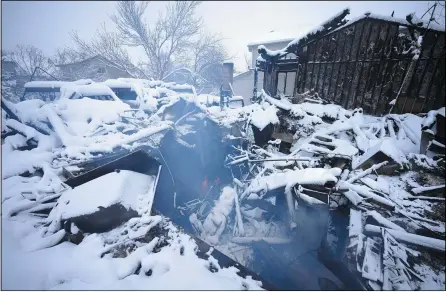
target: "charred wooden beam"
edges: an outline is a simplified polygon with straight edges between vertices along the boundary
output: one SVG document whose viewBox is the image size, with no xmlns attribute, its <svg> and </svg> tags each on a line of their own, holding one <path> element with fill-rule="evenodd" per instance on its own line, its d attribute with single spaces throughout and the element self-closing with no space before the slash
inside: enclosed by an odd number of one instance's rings
<svg viewBox="0 0 446 292">
<path fill-rule="evenodd" d="M 344 18 L 350 13 L 350 9 L 347 8 L 330 19 L 322 24 L 320 29 L 311 32 L 304 37 L 295 42 L 288 46 L 282 51 L 275 51 L 274 53 L 268 52 L 266 48 L 262 47 L 258 48 L 258 52 L 261 57 L 268 62 L 275 62 L 285 55 L 289 53 L 293 53 L 299 56 L 302 45 L 318 38 L 336 29 L 341 26 L 345 25 L 348 21 Z"/>
<path fill-rule="evenodd" d="M 300 39 L 297 43 L 294 43 L 286 48 L 287 53 L 293 53 L 298 55 L 303 45 L 324 35 L 336 29 L 341 26 L 345 25 L 348 21 L 344 18 L 350 13 L 350 9 L 348 8 L 343 10 L 343 11 L 321 25 L 322 30 L 318 30 L 311 32 L 304 37 Z"/>
</svg>

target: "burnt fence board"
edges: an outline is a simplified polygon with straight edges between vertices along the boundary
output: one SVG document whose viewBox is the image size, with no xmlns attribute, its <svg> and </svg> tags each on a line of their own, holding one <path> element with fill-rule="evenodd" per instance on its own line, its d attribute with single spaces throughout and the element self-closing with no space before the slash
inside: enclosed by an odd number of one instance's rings
<svg viewBox="0 0 446 292">
<path fill-rule="evenodd" d="M 418 113 L 440 108 L 445 105 L 445 71 L 444 67 L 445 55 L 445 32 L 409 26 L 394 21 L 372 18 L 364 18 L 302 45 L 298 58 L 293 59 L 288 56 L 277 61 L 273 64 L 262 65 L 260 70 L 269 72 L 265 76 L 264 84 L 272 95 L 286 90 L 291 92 L 295 95 L 313 89 L 326 98 L 347 108 L 362 107 L 365 113 L 379 115 L 386 114 L 390 107 L 388 103 L 396 97 L 401 87 L 402 89 L 394 110 L 398 113 Z M 423 36 L 423 41 L 419 58 L 414 61 L 412 55 L 407 53 L 412 41 L 407 28 L 414 31 L 416 36 Z M 278 72 L 289 74 L 294 71 L 295 77 L 294 88 L 287 88 L 289 84 L 281 82 L 278 89 Z"/>
</svg>

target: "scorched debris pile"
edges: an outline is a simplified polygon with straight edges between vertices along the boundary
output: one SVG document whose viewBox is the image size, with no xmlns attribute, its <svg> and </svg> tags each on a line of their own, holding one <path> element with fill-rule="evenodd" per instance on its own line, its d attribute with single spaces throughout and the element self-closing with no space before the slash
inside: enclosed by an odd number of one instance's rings
<svg viewBox="0 0 446 292">
<path fill-rule="evenodd" d="M 444 122 L 444 108 L 426 115 L 391 114 L 380 117 L 365 115 L 361 109 L 347 110 L 337 105 L 326 103 L 313 94 L 304 103 L 294 104 L 285 98 L 276 99 L 261 91 L 258 103 L 238 108 L 223 108 L 207 105 L 193 93 L 167 92 L 161 82 L 148 86 L 149 81 L 119 80 L 132 85 L 138 101 L 133 108 L 119 100 L 94 100 L 86 96 L 73 99 L 62 96 L 70 89 L 76 91 L 76 83 L 61 91 L 61 98 L 49 104 L 37 99 L 16 103 L 2 102 L 2 214 L 8 236 L 5 249 L 10 256 L 3 263 L 8 271 L 6 285 L 11 288 L 21 288 L 28 284 L 15 280 L 22 271 L 12 263 L 18 258 L 24 263 L 57 255 L 48 266 L 37 270 L 27 270 L 27 274 L 52 275 L 47 282 L 32 280 L 30 289 L 85 289 L 229 289 L 346 289 L 358 287 L 376 289 L 441 289 L 445 286 L 444 273 L 444 142 L 438 130 Z M 428 134 L 426 143 L 422 142 L 421 127 Z M 65 264 L 54 268 L 60 256 Z M 165 91 L 163 98 L 154 91 Z M 88 267 L 87 273 L 78 267 Z"/>
</svg>

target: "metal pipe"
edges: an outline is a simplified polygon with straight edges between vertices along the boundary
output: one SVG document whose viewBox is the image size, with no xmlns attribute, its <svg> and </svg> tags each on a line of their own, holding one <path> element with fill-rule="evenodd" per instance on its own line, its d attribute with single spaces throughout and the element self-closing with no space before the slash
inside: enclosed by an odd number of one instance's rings
<svg viewBox="0 0 446 292">
<path fill-rule="evenodd" d="M 287 72 L 285 72 L 285 76 L 284 85 L 283 94 L 286 95 L 286 90 L 287 76 Z"/>
</svg>

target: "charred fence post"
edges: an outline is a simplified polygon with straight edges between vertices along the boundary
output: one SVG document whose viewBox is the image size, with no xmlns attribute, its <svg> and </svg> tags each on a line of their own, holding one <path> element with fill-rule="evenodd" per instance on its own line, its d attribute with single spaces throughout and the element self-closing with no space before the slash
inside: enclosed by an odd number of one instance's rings
<svg viewBox="0 0 446 292">
<path fill-rule="evenodd" d="M 257 66 L 254 70 L 254 86 L 253 90 L 252 103 L 255 103 L 257 100 L 257 92 L 258 76 L 258 71 Z"/>
<path fill-rule="evenodd" d="M 331 64 L 332 65 L 331 70 L 329 77 L 328 85 L 327 98 L 329 98 L 331 89 L 331 85 L 333 77 L 334 67 L 335 66 L 338 49 L 338 45 L 341 33 L 343 32 L 341 31 L 339 31 L 336 36 L 335 45 L 335 50 L 333 56 L 333 58 Z M 335 96 L 333 96 L 332 100 L 335 100 Z M 341 65 L 342 64 L 339 64 L 339 69 Z M 345 43 L 344 41 L 344 45 L 345 47 Z M 342 59 L 342 54 L 341 57 Z"/>
<path fill-rule="evenodd" d="M 424 107 L 426 104 L 426 102 L 429 98 L 430 100 L 431 91 L 435 75 L 436 75 L 438 69 L 441 62 L 442 61 L 438 60 L 437 61 L 433 71 L 432 72 L 432 76 L 429 82 L 429 84 L 426 91 L 426 96 L 423 102 L 422 106 L 420 110 L 420 112 L 423 112 Z"/>
<path fill-rule="evenodd" d="M 360 34 L 359 35 L 359 40 L 358 47 L 356 53 L 352 74 L 352 79 L 350 83 L 349 89 L 347 93 L 347 95 L 344 101 L 343 107 L 346 108 L 347 108 L 348 102 L 352 89 L 353 82 L 354 80 L 354 76 L 355 74 L 358 61 L 359 54 L 361 42 L 362 42 L 362 36 L 363 36 L 366 24 L 366 22 L 364 21 L 362 21 L 362 29 Z M 355 40 L 354 38 L 352 44 L 352 48 L 353 50 Z M 350 57 L 352 53 L 353 52 L 350 52 Z"/>
<path fill-rule="evenodd" d="M 373 82 L 373 86 L 371 94 L 372 101 L 373 101 L 374 93 L 375 93 L 376 85 L 378 82 L 381 66 L 384 61 L 385 65 L 385 72 L 382 78 L 381 83 L 381 90 L 384 85 L 385 79 L 385 75 L 387 74 L 388 62 L 385 62 L 386 52 L 387 45 L 390 39 L 389 37 L 391 32 L 392 24 L 388 24 L 387 27 L 386 33 L 386 37 L 383 45 L 382 52 L 380 55 L 380 61 L 378 67 L 377 76 L 374 83 Z M 376 105 L 374 108 L 373 114 L 376 115 L 376 112 L 378 108 L 378 105 L 381 94 L 378 97 Z M 391 44 L 390 47 L 389 55 L 390 57 L 391 48 Z"/>
<path fill-rule="evenodd" d="M 359 44 L 357 45 L 359 46 L 357 55 L 357 65 L 359 62 L 360 70 L 358 80 L 357 85 L 356 83 L 355 93 L 353 97 L 353 102 L 351 106 L 356 107 L 357 98 L 359 93 L 359 90 L 361 83 L 365 60 L 367 53 L 367 48 L 369 44 L 371 34 L 373 25 L 373 22 L 369 22 L 369 29 L 366 42 L 365 43 L 365 48 L 364 55 L 361 61 L 358 60 L 358 58 L 360 55 L 362 41 L 362 37 L 361 35 L 361 40 Z"/>
<path fill-rule="evenodd" d="M 368 58 L 368 53 L 370 46 L 370 44 L 373 40 L 371 36 L 372 36 L 374 25 L 378 25 L 378 23 L 376 22 L 372 22 L 371 21 L 370 26 L 371 24 L 368 38 L 368 42 L 367 42 L 364 54 L 364 60 L 369 61 L 369 67 L 367 71 L 368 73 L 366 76 L 367 79 L 365 83 L 361 101 L 361 108 L 365 107 L 364 106 L 364 101 L 366 97 L 367 89 L 368 86 L 371 78 L 370 75 L 371 72 L 373 67 L 373 63 L 376 63 L 376 60 L 373 59 L 374 56 L 373 49 L 371 51 L 370 58 Z M 378 30 L 376 38 L 380 37 L 379 36 L 379 30 Z M 364 64 L 363 64 L 361 72 L 364 68 Z M 375 40 L 375 44 L 376 46 L 376 42 Z M 371 60 L 366 60 L 369 59 Z"/>
<path fill-rule="evenodd" d="M 343 81 L 341 92 L 341 97 L 340 102 L 341 104 L 345 104 L 348 100 L 348 96 L 346 96 L 342 97 L 342 93 L 344 92 L 345 84 L 347 84 L 345 81 L 347 77 L 347 73 L 348 69 L 351 59 L 352 52 L 354 41 L 355 40 L 358 28 L 357 24 L 355 27 L 354 25 L 354 31 L 350 46 L 349 51 L 348 57 L 345 64 L 345 68 L 344 72 Z M 341 72 L 341 64 L 339 64 L 338 73 L 336 78 L 334 96 L 334 100 L 336 100 L 336 98 L 338 87 L 339 76 Z M 347 40 L 346 38 L 344 44 L 342 53 L 345 54 L 345 48 L 347 44 Z M 342 60 L 342 56 L 341 55 L 340 61 Z"/>
<path fill-rule="evenodd" d="M 431 64 L 432 59 L 433 61 L 433 53 L 439 39 L 439 38 L 438 34 L 435 38 L 435 41 L 431 48 L 429 52 L 429 56 L 428 60 L 427 60 L 421 76 L 420 79 L 418 86 L 418 90 L 416 90 L 417 94 L 416 92 L 415 98 L 410 111 L 412 114 L 416 101 L 419 99 L 421 90 L 423 84 L 423 80 L 427 71 L 428 71 L 428 68 Z M 422 108 L 423 107 L 424 107 L 425 102 L 428 97 L 429 96 L 426 96 L 423 102 Z M 425 45 L 424 43 L 425 41 L 423 37 L 423 39 L 423 45 Z M 426 32 L 426 38 L 428 34 Z M 422 58 L 422 55 L 420 55 L 420 58 Z M 420 111 L 421 113 L 421 108 Z"/>
</svg>

